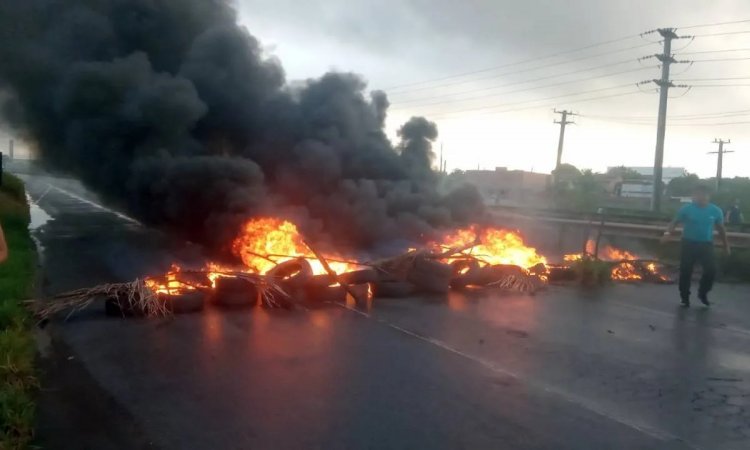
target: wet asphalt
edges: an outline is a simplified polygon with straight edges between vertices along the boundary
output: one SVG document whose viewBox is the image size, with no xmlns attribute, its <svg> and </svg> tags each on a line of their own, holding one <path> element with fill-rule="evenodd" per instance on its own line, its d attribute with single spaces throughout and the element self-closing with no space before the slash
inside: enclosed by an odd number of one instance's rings
<svg viewBox="0 0 750 450">
<path fill-rule="evenodd" d="M 223 311 L 209 308 L 203 313 L 156 320 L 107 318 L 101 306 L 49 325 L 55 356 L 48 356 L 43 379 L 51 388 L 42 391 L 39 440 L 47 448 L 280 449 L 750 449 L 750 286 L 721 284 L 714 291 L 714 308 L 678 309 L 674 286 L 618 285 L 591 291 L 555 285 L 533 297 L 485 292 L 453 293 L 446 297 L 420 297 L 290 311 L 265 310 Z M 47 295 L 99 283 L 124 281 L 166 269 L 171 261 L 201 261 L 201 250 L 100 207 L 97 199 L 72 181 L 42 176 L 25 177 L 30 196 L 49 217 L 33 232 L 43 249 L 43 290 Z"/>
</svg>

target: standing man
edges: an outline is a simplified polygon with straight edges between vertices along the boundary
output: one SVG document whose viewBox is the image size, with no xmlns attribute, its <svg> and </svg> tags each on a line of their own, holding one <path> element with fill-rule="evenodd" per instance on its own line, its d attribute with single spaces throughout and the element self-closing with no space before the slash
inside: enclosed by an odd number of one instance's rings
<svg viewBox="0 0 750 450">
<path fill-rule="evenodd" d="M 736 199 L 733 206 L 728 209 L 726 215 L 726 222 L 730 227 L 734 227 L 738 228 L 743 224 L 744 218 L 740 208 L 740 200 Z"/>
<path fill-rule="evenodd" d="M 731 252 L 725 229 L 722 210 L 710 201 L 710 192 L 707 186 L 699 185 L 694 191 L 692 203 L 684 206 L 680 209 L 675 218 L 669 225 L 661 241 L 665 242 L 674 231 L 677 224 L 681 223 L 683 227 L 680 261 L 679 290 L 681 298 L 681 304 L 688 308 L 690 304 L 690 292 L 693 269 L 696 262 L 702 266 L 702 272 L 698 292 L 698 297 L 705 306 L 711 305 L 707 296 L 713 285 L 716 269 L 714 253 L 714 228 L 718 231 L 727 254 Z"/>
</svg>

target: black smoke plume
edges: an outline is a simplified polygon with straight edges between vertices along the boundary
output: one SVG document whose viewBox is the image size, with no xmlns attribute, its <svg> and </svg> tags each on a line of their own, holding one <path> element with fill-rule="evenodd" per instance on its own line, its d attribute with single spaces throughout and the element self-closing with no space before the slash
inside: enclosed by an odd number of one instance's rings
<svg viewBox="0 0 750 450">
<path fill-rule="evenodd" d="M 403 142 L 394 149 L 383 131 L 389 101 L 382 91 L 366 95 L 363 79 L 350 73 L 330 73 L 291 87 L 287 82 L 280 62 L 265 55 L 258 41 L 237 22 L 237 14 L 226 0 L 10 0 L 0 2 L 0 85 L 3 118 L 36 147 L 46 165 L 74 175 L 109 200 L 147 222 L 180 231 L 188 237 L 221 248 L 233 236 L 242 221 L 260 214 L 283 214 L 300 222 L 307 231 L 323 231 L 338 244 L 363 248 L 381 240 L 427 236 L 432 230 L 474 218 L 481 210 L 478 196 L 469 187 L 443 197 L 435 191 L 431 146 L 438 134 L 435 125 L 422 118 L 412 118 L 399 132 Z"/>
</svg>

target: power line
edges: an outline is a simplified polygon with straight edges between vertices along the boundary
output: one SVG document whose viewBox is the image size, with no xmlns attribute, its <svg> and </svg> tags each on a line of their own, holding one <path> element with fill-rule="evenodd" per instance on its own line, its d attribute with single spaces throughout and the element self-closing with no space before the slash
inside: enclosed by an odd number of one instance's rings
<svg viewBox="0 0 750 450">
<path fill-rule="evenodd" d="M 670 120 L 699 118 L 703 117 L 712 118 L 717 116 L 750 114 L 750 109 L 746 109 L 742 110 L 735 110 L 701 114 L 691 114 L 671 115 Z M 600 118 L 621 120 L 651 120 L 656 119 L 656 116 L 651 115 L 647 116 L 620 116 L 604 115 L 582 114 L 581 117 L 594 118 Z"/>
<path fill-rule="evenodd" d="M 682 52 L 674 56 L 685 55 L 705 54 L 710 53 L 726 53 L 733 52 L 750 51 L 750 48 L 738 48 L 734 49 L 714 50 L 698 51 L 686 52 Z"/>
<path fill-rule="evenodd" d="M 691 85 L 691 87 L 700 88 L 709 87 L 713 88 L 720 87 L 746 87 L 750 86 L 750 84 L 745 83 L 747 84 L 715 84 Z"/>
<path fill-rule="evenodd" d="M 693 123 L 676 123 L 668 122 L 669 127 L 714 127 L 738 125 L 743 125 L 750 124 L 750 121 L 734 121 L 732 122 L 719 122 L 703 123 L 699 122 Z M 646 121 L 624 121 L 607 119 L 590 116 L 585 116 L 585 117 L 595 121 L 613 123 L 622 125 L 643 126 L 653 127 L 653 121 L 648 122 Z"/>
<path fill-rule="evenodd" d="M 657 30 L 652 30 L 649 32 L 625 36 L 618 38 L 567 50 L 561 51 L 491 67 L 486 68 L 473 71 L 464 72 L 437 78 L 391 86 L 383 89 L 387 91 L 399 90 L 404 88 L 464 77 L 487 72 L 504 68 L 516 66 L 579 52 L 595 48 L 626 41 L 634 38 L 648 34 Z M 719 26 L 744 23 L 750 22 L 750 19 L 743 20 L 694 25 L 679 28 L 682 29 L 691 29 L 695 28 Z M 739 34 L 748 34 L 750 31 L 734 31 L 732 32 L 708 33 L 695 35 L 692 37 L 702 37 L 719 36 Z M 641 47 L 650 45 L 658 42 L 651 42 L 641 45 L 618 50 L 616 51 L 625 51 Z"/>
<path fill-rule="evenodd" d="M 721 78 L 686 78 L 674 80 L 675 81 L 718 81 L 741 80 L 750 80 L 750 77 L 725 77 Z"/>
<path fill-rule="evenodd" d="M 550 103 L 539 105 L 533 105 L 516 108 L 505 109 L 498 111 L 486 111 L 482 113 L 475 114 L 474 116 L 493 115 L 522 111 L 533 109 L 551 108 L 559 104 L 559 102 Z M 564 102 L 567 104 L 574 104 L 626 96 L 642 93 L 638 90 L 634 91 L 598 96 L 583 99 L 568 101 Z M 455 112 L 449 112 L 430 115 L 431 118 L 444 118 L 463 111 L 459 111 Z M 549 99 L 540 99 L 533 102 L 543 101 Z M 509 106 L 507 105 L 497 105 L 493 107 Z"/>
<path fill-rule="evenodd" d="M 720 58 L 712 59 L 692 60 L 691 62 L 695 63 L 706 62 L 714 62 L 733 61 L 750 60 L 750 57 L 742 57 L 740 58 Z"/>
<path fill-rule="evenodd" d="M 745 20 L 730 21 L 704 24 L 694 25 L 683 27 L 679 27 L 676 29 L 682 29 L 680 30 L 707 27 L 721 26 L 728 25 L 744 23 L 749 23 L 750 19 L 743 19 Z"/>
<path fill-rule="evenodd" d="M 522 80 L 505 83 L 498 85 L 461 91 L 433 96 L 424 97 L 420 98 L 401 101 L 394 101 L 391 105 L 397 105 L 406 104 L 428 100 L 452 97 L 456 95 L 487 91 L 510 86 L 529 83 L 562 77 L 575 74 L 582 73 L 625 64 L 635 61 L 632 59 L 628 59 L 620 61 L 566 72 L 558 74 L 549 75 L 528 80 Z"/>
<path fill-rule="evenodd" d="M 744 30 L 742 31 L 722 32 L 718 33 L 714 33 L 698 34 L 687 37 L 705 37 L 724 36 L 731 35 L 746 34 L 750 34 L 750 30 Z"/>
<path fill-rule="evenodd" d="M 540 89 L 578 83 L 598 79 L 654 68 L 658 66 L 648 66 L 601 75 L 592 76 L 584 78 L 565 81 L 537 86 L 533 86 L 525 88 L 486 95 L 475 96 L 463 98 L 457 98 L 420 104 L 407 107 L 408 108 L 421 108 L 441 104 L 461 102 L 500 96 Z M 417 100 L 402 102 L 394 102 L 393 105 L 398 106 L 433 99 L 429 97 Z M 534 80 L 526 81 L 510 84 L 523 84 L 539 80 Z M 558 78 L 559 74 L 554 76 L 544 77 L 542 79 Z M 452 97 L 452 95 L 443 95 L 434 98 L 439 98 Z M 495 89 L 498 87 L 482 89 L 480 90 L 488 90 Z M 406 109 L 397 107 L 396 109 Z"/>
<path fill-rule="evenodd" d="M 686 127 L 704 126 L 711 127 L 728 126 L 733 125 L 737 125 L 750 124 L 750 121 L 737 121 L 733 122 L 726 122 L 704 123 L 688 123 L 672 124 L 669 126 Z"/>
<path fill-rule="evenodd" d="M 601 92 L 616 89 L 635 85 L 632 83 L 627 83 L 621 85 L 603 88 L 599 88 L 590 90 L 547 97 L 539 99 L 519 102 L 507 103 L 470 108 L 459 110 L 445 112 L 451 114 L 479 111 L 501 107 L 509 106 L 513 106 L 543 101 L 575 96 L 585 95 L 591 93 Z"/>
<path fill-rule="evenodd" d="M 608 51 L 566 60 L 514 71 L 491 75 L 487 77 L 476 78 L 468 80 L 455 81 L 450 83 L 443 83 L 432 86 L 425 86 L 413 89 L 408 89 L 404 91 L 400 91 L 402 88 L 461 78 L 471 75 L 502 69 L 530 62 L 552 58 L 552 56 L 541 58 L 525 60 L 521 62 L 492 67 L 471 72 L 439 78 L 385 88 L 384 90 L 394 94 L 401 94 L 439 87 L 452 86 L 458 84 L 467 83 L 532 71 L 565 64 L 569 64 L 572 62 L 581 61 L 615 53 L 621 53 L 649 46 L 654 43 L 650 43 L 641 44 L 615 50 Z M 554 56 L 559 56 L 564 54 L 573 53 L 573 51 L 559 53 Z M 597 45 L 586 47 L 591 49 Z"/>
</svg>

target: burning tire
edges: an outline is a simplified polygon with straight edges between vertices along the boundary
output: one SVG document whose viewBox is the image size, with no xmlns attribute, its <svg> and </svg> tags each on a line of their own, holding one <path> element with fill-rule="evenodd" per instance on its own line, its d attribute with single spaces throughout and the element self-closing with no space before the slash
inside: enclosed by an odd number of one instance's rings
<svg viewBox="0 0 750 450">
<path fill-rule="evenodd" d="M 450 285 L 453 288 L 463 288 L 467 286 L 471 280 L 471 274 L 480 269 L 479 263 L 474 260 L 459 260 L 451 263 L 453 274 Z"/>
<path fill-rule="evenodd" d="M 423 258 L 419 258 L 414 261 L 414 264 L 407 275 L 407 281 L 416 286 L 418 290 L 430 293 L 435 293 L 442 294 L 448 292 L 453 274 L 453 266 L 433 260 Z"/>
<path fill-rule="evenodd" d="M 190 291 L 185 293 L 176 295 L 160 294 L 158 299 L 164 303 L 168 310 L 175 314 L 183 314 L 203 311 L 206 294 L 201 291 Z"/>
<path fill-rule="evenodd" d="M 213 303 L 220 306 L 232 308 L 251 307 L 255 306 L 258 302 L 259 293 L 255 285 L 241 278 L 221 277 L 216 280 L 216 286 L 213 298 Z"/>
<path fill-rule="evenodd" d="M 267 272 L 267 276 L 274 279 L 281 284 L 290 287 L 297 287 L 302 286 L 308 282 L 313 276 L 312 268 L 309 262 L 303 258 L 293 259 L 279 264 Z"/>
<path fill-rule="evenodd" d="M 373 295 L 377 298 L 399 298 L 406 297 L 413 294 L 416 290 L 416 286 L 411 283 L 404 281 L 381 281 L 373 284 Z"/>
</svg>

